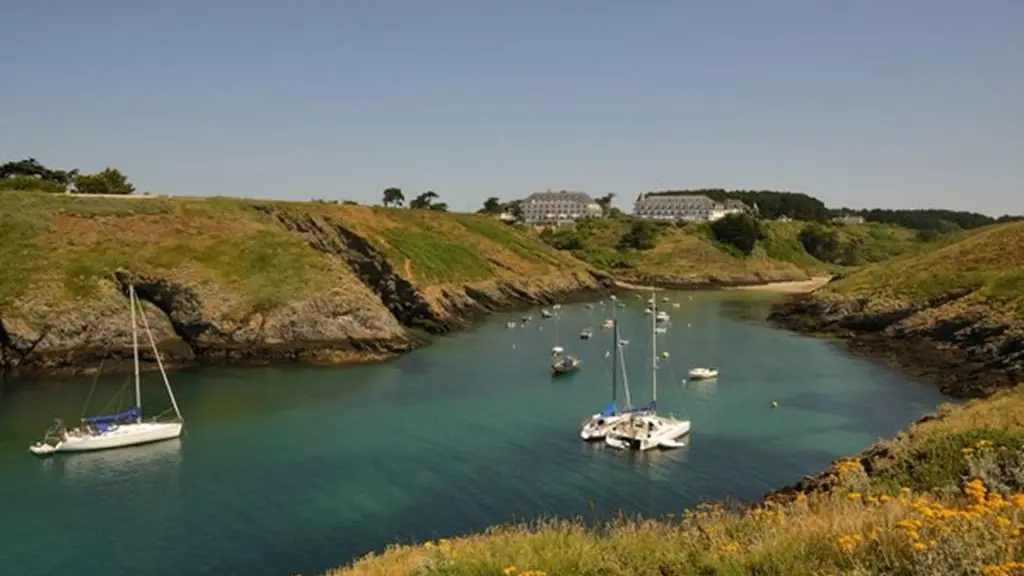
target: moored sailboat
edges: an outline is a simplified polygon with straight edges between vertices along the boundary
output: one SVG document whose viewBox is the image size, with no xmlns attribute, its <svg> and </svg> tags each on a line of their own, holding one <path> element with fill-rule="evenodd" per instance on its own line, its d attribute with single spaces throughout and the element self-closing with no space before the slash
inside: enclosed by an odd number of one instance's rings
<svg viewBox="0 0 1024 576">
<path fill-rule="evenodd" d="M 685 446 L 682 437 L 689 433 L 691 426 L 689 421 L 658 415 L 656 410 L 657 394 L 657 372 L 658 368 L 656 318 L 652 317 L 651 327 L 652 397 L 649 411 L 628 414 L 613 425 L 608 431 L 605 437 L 606 444 L 619 449 L 634 449 L 643 451 L 658 447 L 674 448 Z M 656 300 L 652 291 L 652 311 L 656 311 Z"/>
<path fill-rule="evenodd" d="M 611 320 L 613 333 L 612 338 L 613 347 L 612 362 L 611 403 L 604 411 L 594 414 L 582 422 L 580 435 L 582 440 L 599 440 L 605 437 L 609 429 L 629 414 L 644 413 L 654 409 L 652 404 L 634 409 L 631 404 L 627 375 L 614 307 L 613 308 L 613 316 Z M 623 387 L 625 399 L 625 408 L 620 410 L 617 404 L 617 379 L 619 367 L 621 367 Z"/>
<path fill-rule="evenodd" d="M 42 440 L 29 448 L 32 453 L 43 457 L 58 452 L 76 452 L 112 449 L 176 438 L 180 436 L 183 428 L 183 419 L 143 310 L 137 298 L 133 285 L 129 285 L 133 344 L 134 381 L 134 405 L 127 410 L 119 413 L 82 418 L 81 425 L 70 429 L 66 428 L 60 419 L 56 419 Z M 174 418 L 162 421 L 157 417 L 144 422 L 140 380 L 138 330 L 136 319 L 136 309 L 139 313 L 173 408 Z"/>
</svg>

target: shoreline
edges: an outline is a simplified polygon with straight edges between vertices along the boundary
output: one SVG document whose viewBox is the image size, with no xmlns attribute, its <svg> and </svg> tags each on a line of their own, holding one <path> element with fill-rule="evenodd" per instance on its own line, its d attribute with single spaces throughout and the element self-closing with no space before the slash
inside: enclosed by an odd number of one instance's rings
<svg viewBox="0 0 1024 576">
<path fill-rule="evenodd" d="M 659 288 L 631 283 L 602 272 L 596 272 L 596 285 L 561 293 L 515 293 L 503 301 L 495 301 L 483 297 L 465 308 L 447 311 L 451 316 L 447 325 L 437 333 L 427 333 L 414 327 L 407 327 L 407 338 L 399 340 L 385 338 L 330 342 L 315 341 L 307 342 L 297 341 L 268 345 L 239 345 L 193 350 L 175 355 L 187 342 L 161 342 L 159 346 L 166 368 L 169 372 L 202 366 L 231 366 L 254 368 L 276 365 L 299 364 L 322 366 L 354 366 L 387 362 L 432 343 L 434 337 L 441 334 L 468 329 L 496 313 L 518 312 L 559 303 L 567 304 L 586 302 L 603 298 L 616 291 L 676 290 L 709 291 L 742 290 L 787 293 L 823 284 L 823 279 L 788 281 L 763 281 L 755 278 L 741 279 L 738 283 L 724 282 L 692 282 L 682 279 L 675 279 L 690 288 Z M 35 366 L 0 368 L 0 394 L 24 381 L 89 376 L 96 375 L 99 360 L 84 350 L 71 350 L 71 354 L 83 354 L 83 362 L 44 367 Z M 111 357 L 104 365 L 104 374 L 119 375 L 133 372 L 129 350 L 113 350 L 117 357 Z M 158 369 L 149 351 L 141 350 L 141 372 L 150 372 Z M 60 355 L 67 357 L 68 351 L 62 351 Z"/>
</svg>

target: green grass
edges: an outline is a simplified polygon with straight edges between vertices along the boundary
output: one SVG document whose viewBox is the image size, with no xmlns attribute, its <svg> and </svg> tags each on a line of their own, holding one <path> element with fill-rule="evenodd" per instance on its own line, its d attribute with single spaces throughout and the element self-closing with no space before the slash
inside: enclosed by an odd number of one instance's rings
<svg viewBox="0 0 1024 576">
<path fill-rule="evenodd" d="M 31 290 L 34 301 L 58 304 L 96 296 L 100 281 L 109 279 L 121 268 L 204 290 L 208 301 L 228 302 L 237 313 L 271 308 L 322 291 L 357 281 L 345 263 L 310 248 L 305 239 L 282 226 L 266 209 L 284 209 L 301 218 L 307 215 L 330 220 L 355 232 L 380 250 L 399 272 L 421 287 L 454 282 L 532 278 L 584 268 L 583 264 L 537 240 L 536 235 L 482 216 L 317 203 L 267 201 L 235 198 L 149 197 L 104 198 L 63 195 L 26 191 L 0 191 L 0 307 L 25 300 Z"/>
<path fill-rule="evenodd" d="M 884 442 L 890 456 L 873 460 L 870 474 L 857 459 L 839 460 L 823 477 L 830 488 L 790 498 L 779 498 L 752 508 L 713 502 L 673 516 L 656 519 L 624 518 L 599 527 L 588 527 L 580 519 L 552 520 L 496 527 L 486 532 L 416 545 L 400 545 L 328 573 L 332 576 L 397 576 L 404 575 L 487 576 L 499 574 L 596 575 L 657 574 L 671 576 L 722 574 L 771 574 L 780 575 L 849 574 L 861 575 L 1018 574 L 1015 562 L 1024 562 L 1020 539 L 1024 529 L 1024 454 L 1020 451 L 1024 430 L 1024 390 L 1017 388 L 960 407 L 944 406 L 938 418 L 913 426 L 912 432 Z"/>
<path fill-rule="evenodd" d="M 1003 304 L 1019 305 L 1024 297 L 1024 224 L 1017 222 L 986 227 L 947 238 L 933 244 L 897 257 L 859 270 L 839 281 L 829 285 L 828 292 L 837 294 L 891 299 L 903 302 L 919 301 L 939 297 L 966 289 L 978 289 L 977 298 L 1001 300 Z"/>
<path fill-rule="evenodd" d="M 403 258 L 412 262 L 416 276 L 429 283 L 444 283 L 465 280 L 483 280 L 491 277 L 491 268 L 488 262 L 469 247 L 449 241 L 439 234 L 425 231 L 415 231 L 397 228 L 380 231 L 381 236 Z"/>
<path fill-rule="evenodd" d="M 798 237 L 806 222 L 761 222 L 762 237 L 751 254 L 745 256 L 734 247 L 715 241 L 708 224 L 660 225 L 655 249 L 638 252 L 617 250 L 618 242 L 633 223 L 628 220 L 597 220 L 580 224 L 576 232 L 583 244 L 583 248 L 572 251 L 575 256 L 599 268 L 615 272 L 632 272 L 644 274 L 664 274 L 695 277 L 793 277 L 849 271 L 851 266 L 821 261 L 806 252 Z M 857 226 L 835 226 L 845 259 L 858 265 L 879 261 L 919 249 L 922 245 L 915 232 L 896 226 L 869 223 Z"/>
<path fill-rule="evenodd" d="M 525 259 L 534 259 L 548 262 L 557 265 L 561 263 L 547 246 L 539 240 L 496 219 L 484 216 L 465 214 L 458 214 L 454 216 L 460 224 L 473 233 L 490 239 Z"/>
</svg>

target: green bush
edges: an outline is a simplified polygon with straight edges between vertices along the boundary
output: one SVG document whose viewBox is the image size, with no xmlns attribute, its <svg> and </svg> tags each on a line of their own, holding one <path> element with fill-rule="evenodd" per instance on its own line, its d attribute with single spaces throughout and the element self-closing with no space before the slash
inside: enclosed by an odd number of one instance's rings
<svg viewBox="0 0 1024 576">
<path fill-rule="evenodd" d="M 749 214 L 730 214 L 709 224 L 714 240 L 732 246 L 745 255 L 749 255 L 753 250 L 761 236 L 761 232 L 759 222 Z"/>
</svg>

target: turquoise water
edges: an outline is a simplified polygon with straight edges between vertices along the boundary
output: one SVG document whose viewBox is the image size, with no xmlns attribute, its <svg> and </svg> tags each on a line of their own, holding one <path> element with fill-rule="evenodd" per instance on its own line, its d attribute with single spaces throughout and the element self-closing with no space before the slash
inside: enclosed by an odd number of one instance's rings
<svg viewBox="0 0 1024 576">
<path fill-rule="evenodd" d="M 659 373 L 658 407 L 693 421 L 689 447 L 673 451 L 619 452 L 578 440 L 579 421 L 609 403 L 610 334 L 598 328 L 610 310 L 565 306 L 560 321 L 535 319 L 527 328 L 506 329 L 505 322 L 520 314 L 495 315 L 475 330 L 455 335 L 387 364 L 346 368 L 204 368 L 170 374 L 187 426 L 181 440 L 114 451 L 39 459 L 26 451 L 56 415 L 70 422 L 78 417 L 90 388 L 89 380 L 30 383 L 0 399 L 1 572 L 22 575 L 314 574 L 394 542 L 449 536 L 512 520 L 553 514 L 673 513 L 705 499 L 750 498 L 824 468 L 833 458 L 854 453 L 900 429 L 944 400 L 930 384 L 911 381 L 884 367 L 849 355 L 834 345 L 770 328 L 763 321 L 771 297 L 751 293 L 671 294 L 683 303 L 658 347 L 671 353 Z M 649 401 L 649 320 L 640 301 L 630 300 L 630 307 L 619 311 L 634 403 Z M 548 356 L 557 334 L 561 344 L 584 361 L 582 372 L 552 380 Z M 158 375 L 147 375 L 143 388 L 147 412 L 168 405 Z M 718 382 L 682 384 L 688 368 L 699 365 L 721 367 Z M 97 411 L 128 379 L 102 379 L 91 404 Z M 585 325 L 596 329 L 592 341 L 577 338 Z"/>
</svg>

